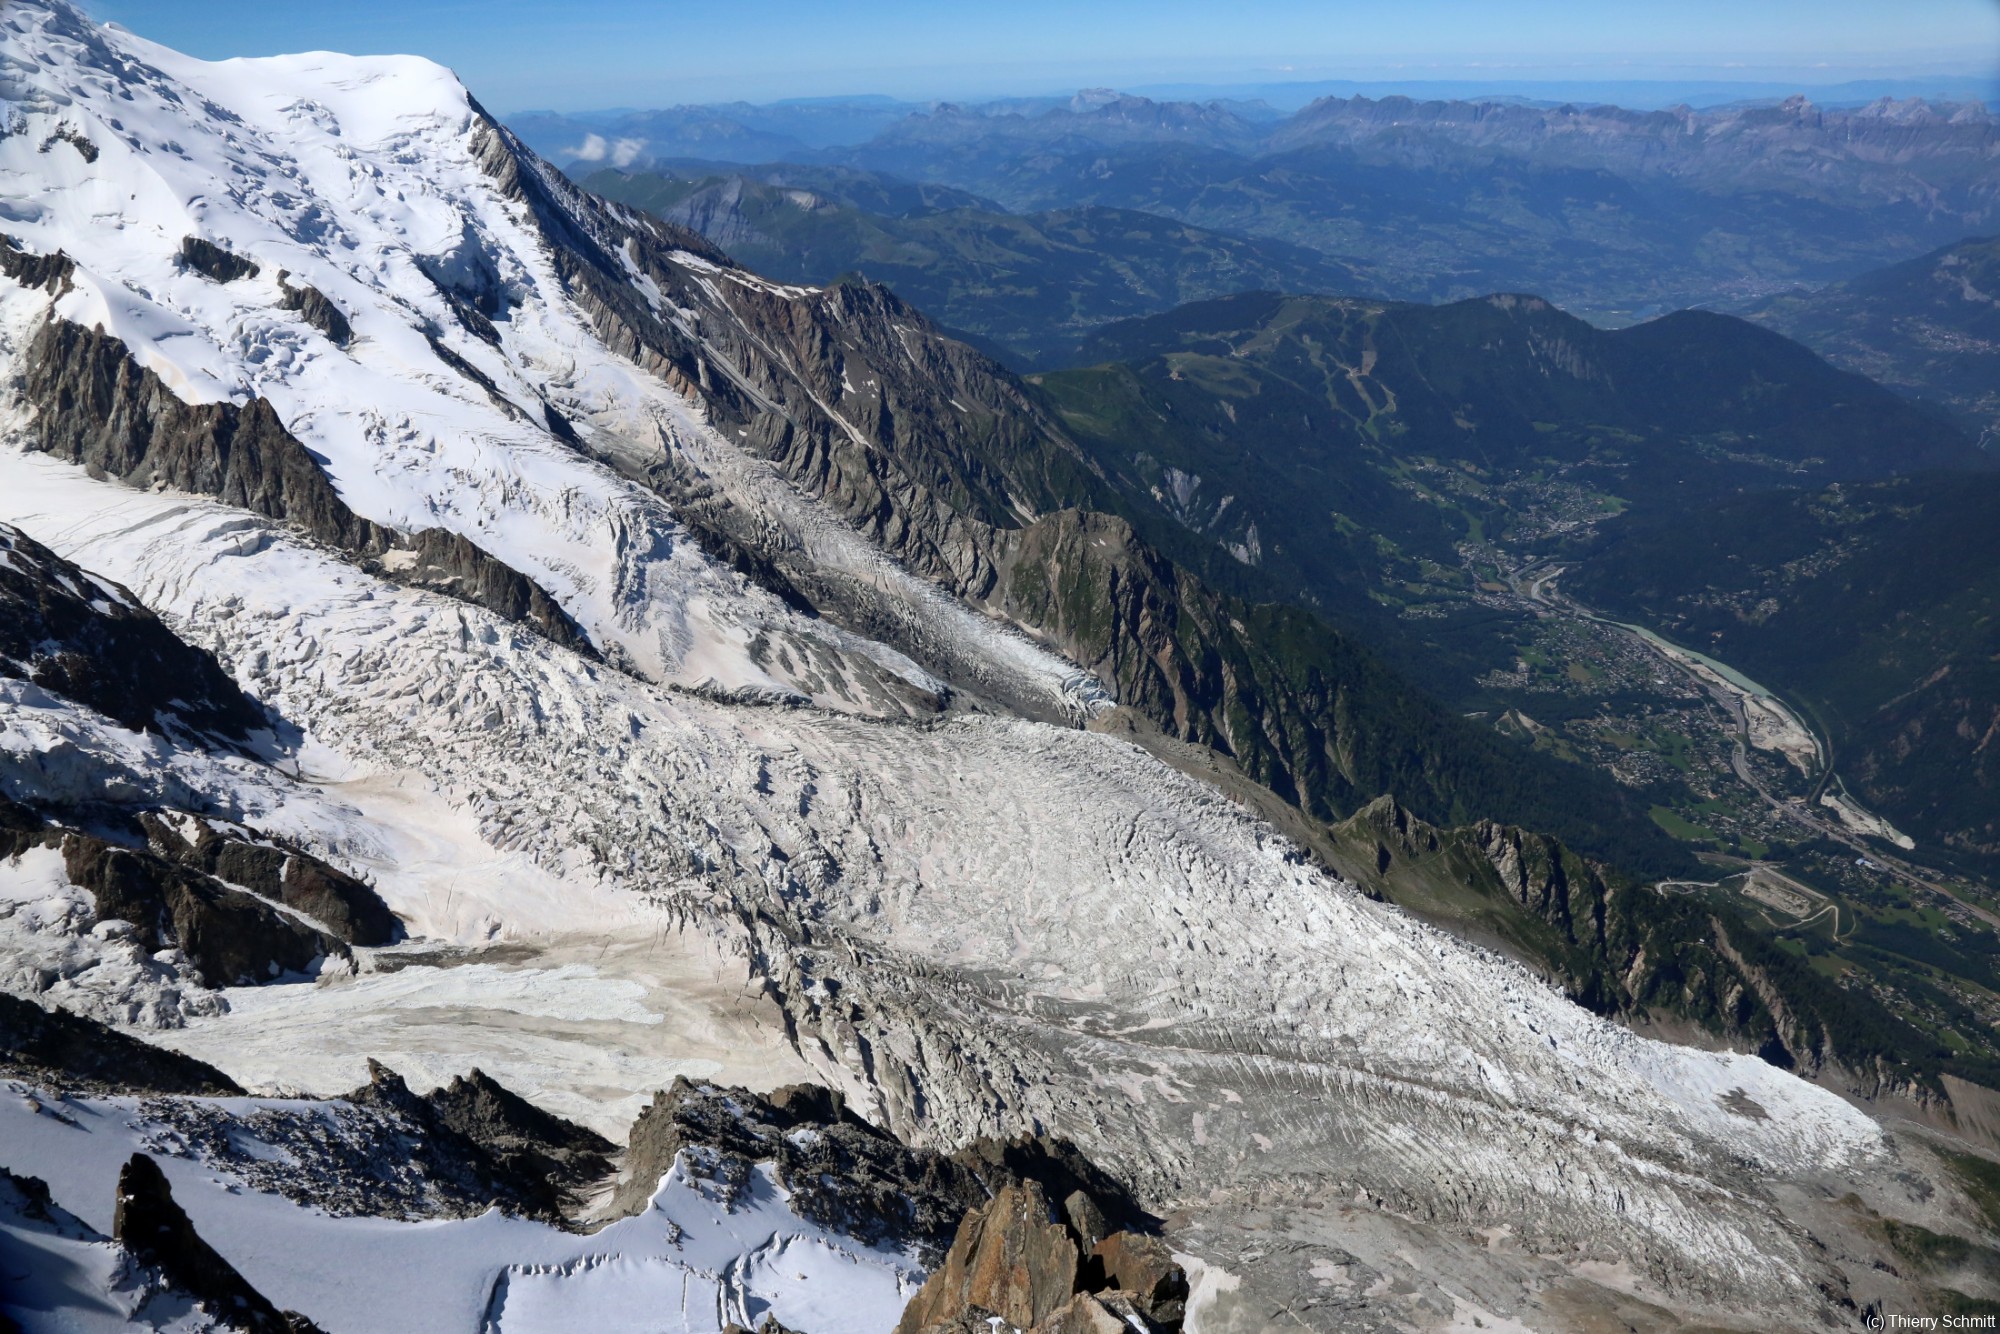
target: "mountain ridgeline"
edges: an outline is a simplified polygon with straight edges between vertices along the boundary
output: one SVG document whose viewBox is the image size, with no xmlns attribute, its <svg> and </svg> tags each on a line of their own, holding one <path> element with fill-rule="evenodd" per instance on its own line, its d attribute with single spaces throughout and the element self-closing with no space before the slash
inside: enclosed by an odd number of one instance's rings
<svg viewBox="0 0 2000 1334">
<path fill-rule="evenodd" d="M 1914 396 L 1945 404 L 1960 414 L 1972 429 L 1989 437 L 2000 432 L 2000 237 L 1988 236 L 1955 243 L 1923 256 L 1811 292 L 1800 291 L 1769 298 L 1750 309 L 1749 317 L 1805 343 L 1835 362 Z"/>
<path fill-rule="evenodd" d="M 1318 818 L 1333 819 L 1388 791 L 1427 817 L 1452 822 L 1487 813 L 1552 832 L 1638 868 L 1665 869 L 1685 862 L 1616 788 L 1581 769 L 1526 752 L 1457 715 L 1306 609 L 1260 605 L 1217 589 L 1146 542 L 1131 522 L 1141 511 L 1006 368 L 947 336 L 885 287 L 853 280 L 816 291 L 702 281 L 700 264 L 729 263 L 703 241 L 669 223 L 642 222 L 546 173 L 521 170 L 495 125 L 488 159 L 540 217 L 589 217 L 590 235 L 568 225 L 564 254 L 604 337 L 704 403 L 718 423 L 911 567 L 974 605 L 1007 617 L 1109 683 L 1171 736 L 1221 747 L 1261 781 Z M 670 498 L 713 548 L 735 554 L 740 567 L 858 629 L 896 639 L 898 628 L 867 588 L 784 548 L 669 460 L 617 460 Z M 693 322 L 670 322 L 633 296 L 623 265 L 630 262 Z M 953 680 L 947 646 L 903 640 L 898 645 Z"/>
<path fill-rule="evenodd" d="M 711 164 L 686 163 L 680 175 L 603 169 L 580 177 L 584 188 L 699 232 L 759 273 L 788 282 L 823 283 L 856 271 L 888 286 L 954 333 L 998 353 L 1013 365 L 1054 366 L 1072 361 L 1079 344 L 1106 322 L 1166 310 L 1188 302 L 1252 289 L 1351 292 L 1366 286 L 1354 270 L 1302 245 L 1213 231 L 1135 209 L 1089 206 L 1016 214 L 970 193 L 848 169 L 800 167 L 736 168 L 720 175 Z"/>
<path fill-rule="evenodd" d="M 1636 111 L 1610 106 L 1530 106 L 1489 101 L 1323 98 L 1287 117 L 1255 105 L 1160 101 L 1097 90 L 1070 99 L 869 109 L 840 135 L 772 137 L 752 108 L 625 118 L 608 154 L 604 135 L 527 116 L 520 122 L 543 152 L 580 170 L 670 173 L 682 201 L 712 192 L 717 171 L 821 193 L 803 178 L 835 170 L 966 192 L 1021 217 L 905 220 L 900 209 L 854 202 L 875 217 L 805 216 L 778 199 L 717 210 L 697 203 L 686 217 L 732 251 L 724 230 L 759 232 L 755 265 L 822 276 L 854 267 L 888 281 L 952 326 L 993 336 L 1025 360 L 1045 355 L 1050 341 L 1007 313 L 1022 301 L 1081 324 L 1167 308 L 1174 293 L 1158 276 L 1163 256 L 1192 277 L 1222 273 L 1256 253 L 1290 268 L 1303 253 L 1353 275 L 1349 282 L 1272 282 L 1289 289 L 1439 302 L 1504 290 L 1537 292 L 1595 321 L 1621 324 L 1697 304 L 1734 309 L 1778 293 L 1842 280 L 2000 226 L 1993 148 L 2000 121 L 1976 103 L 1880 102 L 1860 108 L 1821 108 L 1800 97 L 1778 105 Z M 1190 229 L 1168 237 L 1148 222 L 1129 240 L 1114 223 L 1137 212 Z M 1135 253 L 1129 292 L 1102 280 Z M 1049 293 L 1044 276 L 1082 277 L 1072 294 Z M 917 269 L 930 254 L 941 266 L 936 277 Z"/>
<path fill-rule="evenodd" d="M 1877 478 L 1917 468 L 1986 467 L 1988 459 L 1958 425 L 1859 376 L 1836 370 L 1799 345 L 1731 317 L 1690 311 L 1622 330 L 1602 331 L 1533 297 L 1497 296 L 1440 307 L 1247 293 L 1108 328 L 1085 348 L 1101 364 L 1035 378 L 1049 408 L 1146 524 L 1212 580 L 1307 605 L 1370 638 L 1434 689 L 1472 706 L 1468 682 L 1512 654 L 1508 615 L 1483 603 L 1466 555 L 1497 544 L 1520 551 L 1551 547 L 1592 522 L 1629 507 L 1692 510 L 1726 494 L 1820 478 Z"/>
</svg>

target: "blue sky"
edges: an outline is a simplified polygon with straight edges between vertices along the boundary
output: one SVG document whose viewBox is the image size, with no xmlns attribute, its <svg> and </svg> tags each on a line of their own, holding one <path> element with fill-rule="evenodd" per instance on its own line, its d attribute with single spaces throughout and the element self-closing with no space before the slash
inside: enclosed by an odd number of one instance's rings
<svg viewBox="0 0 2000 1334">
<path fill-rule="evenodd" d="M 1465 79 L 1776 78 L 1806 83 L 1889 76 L 1989 74 L 2000 68 L 2000 0 L 1253 0 L 1011 0 L 980 4 L 926 0 L 709 0 L 673 4 L 638 0 L 305 0 L 85 0 L 93 12 L 176 48 L 209 58 L 310 49 L 414 52 L 449 64 L 495 110 L 592 108 L 875 92 L 915 98 L 966 97 L 1168 82 L 1240 83 L 1322 78 Z"/>
</svg>

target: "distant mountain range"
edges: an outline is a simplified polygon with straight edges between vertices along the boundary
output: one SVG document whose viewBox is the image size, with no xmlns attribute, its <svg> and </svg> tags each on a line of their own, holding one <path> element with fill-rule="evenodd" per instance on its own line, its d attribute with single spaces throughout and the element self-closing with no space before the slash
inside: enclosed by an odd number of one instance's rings
<svg viewBox="0 0 2000 1334">
<path fill-rule="evenodd" d="M 1966 240 L 1915 259 L 1817 291 L 1774 296 L 1750 309 L 1749 317 L 1805 342 L 1834 361 L 1912 395 L 1936 400 L 1960 412 L 1975 431 L 2000 440 L 2000 236 Z"/>
<path fill-rule="evenodd" d="M 1352 269 L 1302 245 L 1217 232 L 1138 210 L 1089 205 L 1020 215 L 952 186 L 918 185 L 851 168 L 779 166 L 710 174 L 701 163 L 682 163 L 665 172 L 623 172 L 608 168 L 580 176 L 584 187 L 699 232 L 760 271 L 790 282 L 820 282 L 856 271 L 888 285 L 954 331 L 1021 367 L 1063 364 L 1108 320 L 1137 316 L 1228 293 L 1265 288 L 1313 292 L 1351 292 L 1366 285 Z"/>
<path fill-rule="evenodd" d="M 773 270 L 820 282 L 852 269 L 882 279 L 1024 366 L 1053 365 L 1088 327 L 1254 286 L 1439 303 L 1499 291 L 1531 291 L 1598 323 L 1619 325 L 1692 305 L 1738 310 L 1781 293 L 1833 284 L 2000 226 L 2000 121 L 1977 103 L 1877 102 L 1853 109 L 1822 108 L 1803 99 L 1709 111 L 1325 97 L 1286 117 L 1257 102 L 1168 102 L 1095 91 L 1060 101 L 855 110 L 863 142 L 820 147 L 777 127 L 831 112 L 792 107 L 740 122 L 704 107 L 623 119 L 579 135 L 579 126 L 527 126 L 594 188 L 644 205 L 649 201 Z M 920 210 L 1017 214 L 1023 223 L 972 216 L 911 220 L 885 196 L 922 185 L 976 196 Z M 1081 208 L 1143 213 L 1191 228 L 1165 243 L 1149 222 L 1129 242 L 1113 216 L 1077 229 Z M 799 197 L 762 194 L 761 186 L 793 187 L 874 216 L 806 215 Z M 873 200 L 828 187 L 827 169 L 871 173 Z M 1040 234 L 1052 213 L 1058 235 Z"/>
</svg>

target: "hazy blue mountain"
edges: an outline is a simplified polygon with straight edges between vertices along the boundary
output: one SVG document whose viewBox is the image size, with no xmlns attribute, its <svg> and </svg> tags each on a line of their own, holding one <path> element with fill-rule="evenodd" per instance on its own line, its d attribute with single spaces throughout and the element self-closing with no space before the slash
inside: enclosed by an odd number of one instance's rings
<svg viewBox="0 0 2000 1334">
<path fill-rule="evenodd" d="M 1963 241 L 1921 257 L 1814 292 L 1796 292 L 1769 299 L 1753 308 L 1748 316 L 1814 347 L 1829 359 L 1905 391 L 1951 406 L 1981 433 L 2000 431 L 2000 236 Z"/>
</svg>

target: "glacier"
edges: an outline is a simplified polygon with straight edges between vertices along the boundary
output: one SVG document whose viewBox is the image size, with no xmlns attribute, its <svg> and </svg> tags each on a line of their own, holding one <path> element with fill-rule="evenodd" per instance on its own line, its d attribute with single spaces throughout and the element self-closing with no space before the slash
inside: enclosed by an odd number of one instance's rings
<svg viewBox="0 0 2000 1334">
<path fill-rule="evenodd" d="M 1112 702 L 1103 684 L 911 572 L 710 422 L 698 400 L 606 345 L 551 263 L 548 238 L 481 163 L 494 142 L 483 112 L 449 71 L 418 58 L 312 55 L 203 63 L 43 0 L 0 10 L 0 226 L 22 251 L 74 264 L 64 290 L 0 281 L 0 364 L 14 377 L 47 321 L 103 329 L 185 403 L 268 401 L 356 513 L 390 529 L 447 528 L 537 581 L 586 633 L 594 659 L 475 605 L 385 579 L 303 533 L 203 495 L 123 484 L 35 451 L 37 413 L 15 401 L 0 416 L 0 518 L 144 602 L 284 722 L 256 756 L 221 755 L 16 688 L 0 693 L 0 782 L 15 793 L 98 795 L 246 821 L 370 880 L 411 936 L 310 981 L 215 991 L 62 930 L 60 871 L 38 861 L 1 870 L 0 977 L 66 951 L 97 951 L 60 992 L 274 1095 L 332 1098 L 378 1055 L 433 1083 L 476 1063 L 549 1108 L 617 1136 L 651 1092 L 682 1073 L 764 1087 L 812 1076 L 909 1142 L 949 1148 L 981 1135 L 1061 1134 L 1155 1201 L 1190 1254 L 1212 1243 L 1211 1306 L 1282 1237 L 1304 1274 L 1339 1250 L 1438 1326 L 1572 1282 L 1696 1316 L 1783 1310 L 1809 1326 L 1836 1308 L 1833 1267 L 1786 1202 L 1799 1182 L 1887 1182 L 1915 1152 L 1861 1109 L 1749 1056 L 1658 1043 L 1586 1013 L 1521 968 L 1364 897 L 1218 791 L 1083 723 Z M 663 1180 L 655 1210 L 730 1236 L 692 1257 L 600 1260 L 608 1243 L 496 1217 L 435 1226 L 325 1218 L 169 1163 L 205 1232 L 274 1298 L 334 1327 L 382 1328 L 295 1261 L 320 1246 L 360 1264 L 409 1247 L 450 1277 L 436 1327 L 472 1328 L 505 1273 L 504 1329 L 546 1328 L 572 1308 L 609 1327 L 681 1290 L 710 1330 L 729 1308 L 713 1276 L 744 1256 L 848 1294 L 796 1315 L 813 1332 L 852 1298 L 857 1328 L 885 1328 L 916 1270 L 791 1224 L 773 1253 L 775 1192 L 746 1216 L 708 1216 L 686 1180 Z M 821 563 L 867 585 L 1044 718 L 1009 716 L 887 643 L 799 612 L 700 549 L 665 499 L 620 468 L 669 455 Z M 87 1107 L 105 1138 L 87 1153 L 12 1096 L 1 1103 L 0 1166 L 47 1176 L 63 1206 L 89 1219 L 131 1137 L 115 1107 Z M 181 262 L 190 235 L 257 265 L 256 274 L 219 282 Z M 685 251 L 688 272 L 785 302 L 804 294 Z M 302 282 L 337 306 L 352 328 L 344 346 L 284 302 Z M 660 288 L 635 268 L 633 292 L 670 320 Z M 1443 1270 L 1408 1257 L 1431 1241 L 1456 1258 Z"/>
</svg>

